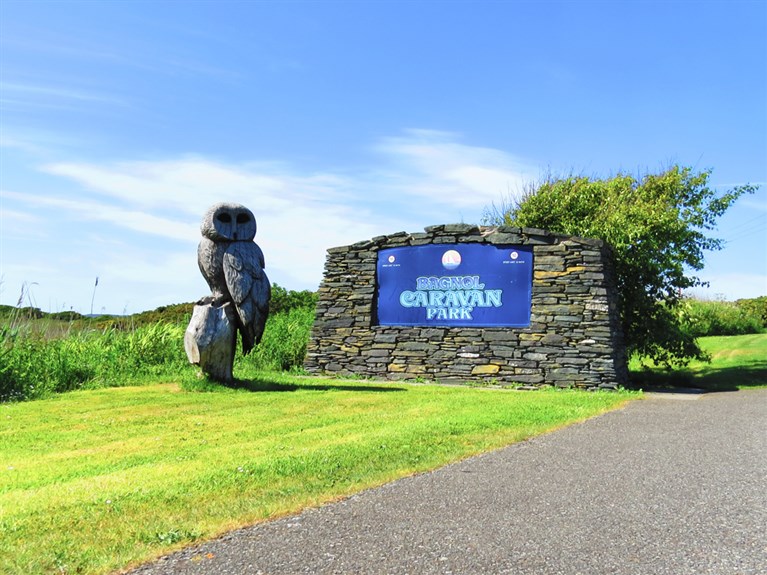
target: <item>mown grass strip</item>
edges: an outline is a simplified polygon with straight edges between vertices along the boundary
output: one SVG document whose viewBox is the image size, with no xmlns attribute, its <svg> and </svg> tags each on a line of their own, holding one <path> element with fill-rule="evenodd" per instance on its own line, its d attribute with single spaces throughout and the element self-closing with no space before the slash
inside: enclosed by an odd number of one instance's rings
<svg viewBox="0 0 767 575">
<path fill-rule="evenodd" d="M 562 391 L 516 392 L 486 389 L 344 382 L 273 375 L 250 381 L 250 387 L 270 391 L 223 390 L 213 393 L 185 392 L 176 384 L 80 391 L 41 401 L 0 405 L 0 549 L 0 573 L 106 573 L 237 527 L 295 511 L 529 437 L 615 408 L 638 395 L 627 393 L 591 393 Z"/>
<path fill-rule="evenodd" d="M 700 347 L 711 356 L 711 362 L 693 361 L 686 367 L 669 371 L 651 364 L 647 365 L 643 368 L 641 358 L 633 358 L 630 364 L 632 378 L 637 385 L 644 388 L 677 386 L 701 388 L 710 391 L 729 391 L 739 389 L 767 386 L 767 333 L 732 336 L 712 336 L 699 338 Z"/>
</svg>

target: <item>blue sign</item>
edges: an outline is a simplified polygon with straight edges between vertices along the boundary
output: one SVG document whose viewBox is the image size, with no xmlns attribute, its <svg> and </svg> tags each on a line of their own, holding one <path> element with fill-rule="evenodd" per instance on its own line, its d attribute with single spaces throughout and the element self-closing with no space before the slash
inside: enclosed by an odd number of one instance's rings
<svg viewBox="0 0 767 575">
<path fill-rule="evenodd" d="M 530 322 L 533 264 L 532 246 L 501 246 L 482 244 L 432 244 L 428 245 L 384 249 L 379 251 L 377 266 L 377 321 L 379 325 L 477 327 L 528 327 Z"/>
</svg>

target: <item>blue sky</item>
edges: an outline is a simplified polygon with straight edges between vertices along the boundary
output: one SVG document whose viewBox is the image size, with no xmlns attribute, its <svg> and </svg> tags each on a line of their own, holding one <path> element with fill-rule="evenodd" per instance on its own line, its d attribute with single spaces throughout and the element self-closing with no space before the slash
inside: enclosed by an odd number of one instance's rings
<svg viewBox="0 0 767 575">
<path fill-rule="evenodd" d="M 24 284 L 30 287 L 25 301 L 48 311 L 76 310 L 112 313 L 133 313 L 171 303 L 194 301 L 208 292 L 195 260 L 200 220 L 207 206 L 223 199 L 243 203 L 255 212 L 270 280 L 290 289 L 315 289 L 321 280 L 326 249 L 397 231 L 419 232 L 426 225 L 456 222 L 479 223 L 486 206 L 517 193 L 549 172 L 604 176 L 660 170 L 673 163 L 714 171 L 709 182 L 722 190 L 746 182 L 762 186 L 756 194 L 741 199 L 722 220 L 716 235 L 728 241 L 724 250 L 710 254 L 701 276 L 712 284 L 697 295 L 731 299 L 767 295 L 767 3 L 763 1 L 570 2 L 408 1 L 72 1 L 2 0 L 0 16 L 0 303 L 15 305 Z"/>
</svg>

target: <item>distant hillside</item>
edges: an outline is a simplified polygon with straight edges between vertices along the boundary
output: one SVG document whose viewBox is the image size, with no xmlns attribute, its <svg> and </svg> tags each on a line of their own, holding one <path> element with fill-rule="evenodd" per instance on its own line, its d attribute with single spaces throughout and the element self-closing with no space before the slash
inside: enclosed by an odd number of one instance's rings
<svg viewBox="0 0 767 575">
<path fill-rule="evenodd" d="M 131 329 L 158 322 L 185 325 L 190 321 L 195 302 L 187 302 L 160 306 L 156 309 L 125 316 L 108 315 L 88 316 L 72 311 L 48 313 L 34 307 L 19 308 L 0 304 L 0 326 L 16 322 L 22 322 L 26 324 L 39 325 L 42 331 L 56 333 L 70 330 L 87 329 Z M 315 307 L 317 300 L 317 293 L 306 290 L 300 291 L 288 290 L 273 283 L 270 304 L 270 313 L 275 314 L 296 308 Z"/>
<path fill-rule="evenodd" d="M 161 306 L 154 310 L 142 312 L 127 316 L 102 315 L 94 316 L 86 316 L 74 311 L 67 311 L 51 313 L 43 312 L 38 308 L 30 307 L 18 308 L 0 304 L 0 324 L 6 324 L 22 322 L 26 324 L 39 324 L 48 328 L 66 328 L 75 330 L 88 328 L 105 329 L 112 328 L 121 329 L 132 328 L 159 322 L 177 324 L 187 323 L 191 317 L 194 302 Z"/>
</svg>

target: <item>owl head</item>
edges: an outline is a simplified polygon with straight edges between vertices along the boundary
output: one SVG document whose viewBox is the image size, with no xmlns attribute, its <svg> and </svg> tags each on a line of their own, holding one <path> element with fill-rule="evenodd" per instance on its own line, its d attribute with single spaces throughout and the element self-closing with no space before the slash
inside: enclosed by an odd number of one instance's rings
<svg viewBox="0 0 767 575">
<path fill-rule="evenodd" d="M 243 205 L 232 203 L 218 203 L 211 206 L 207 211 L 202 221 L 201 232 L 203 236 L 215 242 L 228 241 L 252 241 L 255 236 L 257 227 L 253 213 Z"/>
</svg>

